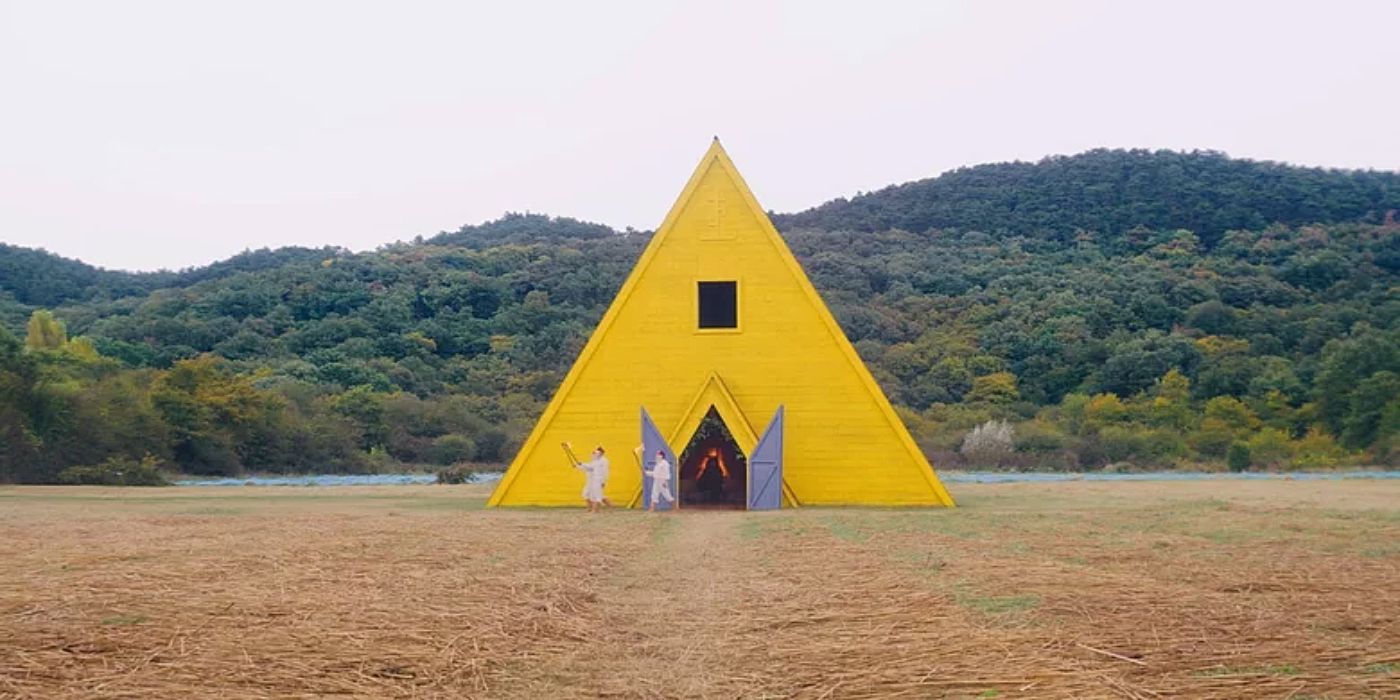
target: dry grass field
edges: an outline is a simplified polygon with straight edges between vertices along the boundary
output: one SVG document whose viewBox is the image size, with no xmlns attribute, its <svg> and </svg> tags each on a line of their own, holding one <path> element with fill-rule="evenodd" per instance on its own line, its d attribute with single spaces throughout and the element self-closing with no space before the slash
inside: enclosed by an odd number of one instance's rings
<svg viewBox="0 0 1400 700">
<path fill-rule="evenodd" d="M 959 510 L 806 510 L 764 514 L 689 512 L 678 515 L 484 510 L 482 487 L 100 489 L 0 487 L 0 697 L 182 698 L 187 697 L 908 697 L 1341 698 L 1400 697 L 1400 481 L 1318 482 L 1071 483 L 959 486 Z"/>
</svg>

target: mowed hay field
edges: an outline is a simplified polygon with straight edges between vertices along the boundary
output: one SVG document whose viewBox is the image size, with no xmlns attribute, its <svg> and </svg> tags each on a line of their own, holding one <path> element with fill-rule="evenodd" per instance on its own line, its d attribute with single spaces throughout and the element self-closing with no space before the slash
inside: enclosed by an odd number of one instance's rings
<svg viewBox="0 0 1400 700">
<path fill-rule="evenodd" d="M 957 486 L 958 510 L 805 510 L 770 513 L 688 512 L 673 516 L 619 510 L 591 517 L 581 511 L 485 510 L 482 487 L 104 489 L 0 487 L 0 697 L 804 697 L 914 697 L 1335 698 L 1400 697 L 1400 481 L 1272 482 L 1070 483 Z"/>
</svg>

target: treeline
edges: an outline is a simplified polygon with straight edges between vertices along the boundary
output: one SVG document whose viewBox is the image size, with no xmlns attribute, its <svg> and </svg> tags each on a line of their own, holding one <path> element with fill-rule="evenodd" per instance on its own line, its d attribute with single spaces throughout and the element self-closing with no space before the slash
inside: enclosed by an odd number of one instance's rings
<svg viewBox="0 0 1400 700">
<path fill-rule="evenodd" d="M 984 234 L 791 232 L 788 237 L 845 329 L 926 450 L 942 465 L 1092 468 L 1113 464 L 1164 466 L 1180 463 L 1223 463 L 1231 446 L 1261 439 L 1279 443 L 1277 449 L 1256 445 L 1254 466 L 1318 466 L 1323 463 L 1394 463 L 1400 422 L 1400 336 L 1397 332 L 1396 255 L 1400 227 L 1353 224 L 1231 232 L 1209 251 L 1188 231 L 1140 231 L 1102 246 L 1090 237 L 1068 245 L 1016 237 L 997 240 Z M 1006 449 L 990 452 L 961 449 L 972 430 L 991 421 L 1006 421 L 1014 436 Z"/>
<path fill-rule="evenodd" d="M 330 255 L 346 253 L 342 248 L 315 249 L 294 247 L 250 250 L 209 265 L 175 272 L 167 271 L 140 273 L 107 270 L 37 250 L 0 243 L 0 299 L 6 298 L 13 303 L 45 307 L 67 303 L 145 295 L 157 289 L 186 286 L 240 272 L 255 272 L 294 262 L 320 260 Z"/>
<path fill-rule="evenodd" d="M 1396 282 L 1400 264 L 1400 226 L 1368 209 L 1356 222 L 1231 228 L 1208 243 L 1191 230 L 1134 225 L 1120 232 L 1080 230 L 1072 236 L 934 229 L 858 230 L 820 219 L 783 233 L 923 447 L 942 465 L 1042 468 L 1157 467 L 1199 463 L 1271 468 L 1394 462 L 1400 421 Z M 510 459 L 649 238 L 568 219 L 513 214 L 499 221 L 355 256 L 335 249 L 258 252 L 247 265 L 171 273 L 195 280 L 123 295 L 98 286 L 52 306 L 52 317 L 7 277 L 0 280 L 0 315 L 14 331 L 0 340 L 0 479 L 53 480 L 66 468 L 142 458 L 197 474 L 236 474 L 245 471 L 358 471 Z M 1096 215 L 1097 199 L 1065 200 L 1066 219 Z M 1098 170 L 1041 164 L 1068 179 Z M 1182 154 L 1148 154 L 1170 162 Z"/>
<path fill-rule="evenodd" d="M 1388 211 L 1400 210 L 1400 172 L 1331 170 L 1230 158 L 1222 153 L 1100 149 L 1073 156 L 1053 156 L 1035 163 L 1017 162 L 964 167 L 934 178 L 896 185 L 848 199 L 837 199 L 804 212 L 776 217 L 778 227 L 871 232 L 897 229 L 916 232 L 937 229 L 1070 241 L 1084 231 L 1111 239 L 1139 227 L 1152 230 L 1192 230 L 1208 247 L 1231 230 L 1258 230 L 1273 224 L 1297 225 L 1348 222 L 1384 223 Z"/>
<path fill-rule="evenodd" d="M 69 339 L 61 323 L 42 310 L 34 314 L 24 343 L 0 327 L 0 481 L 39 482 L 104 480 L 123 467 L 129 472 L 163 468 L 198 475 L 236 475 L 249 471 L 286 472 L 371 472 L 403 469 L 405 465 L 449 465 L 475 461 L 498 462 L 506 456 L 508 435 L 503 426 L 518 426 L 509 414 L 483 411 L 466 396 L 444 396 L 428 401 L 406 392 L 380 392 L 364 385 L 340 390 L 274 376 L 266 369 L 239 371 L 233 363 L 213 353 L 176 361 L 167 369 L 133 369 L 98 353 L 86 338 Z M 128 475 L 111 483 L 130 483 Z M 490 423 L 481 413 L 498 419 Z"/>
</svg>

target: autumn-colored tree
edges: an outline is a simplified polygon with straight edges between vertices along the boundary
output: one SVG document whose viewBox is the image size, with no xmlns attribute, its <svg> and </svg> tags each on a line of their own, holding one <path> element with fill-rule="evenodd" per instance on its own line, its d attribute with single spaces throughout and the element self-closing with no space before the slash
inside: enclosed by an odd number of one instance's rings
<svg viewBox="0 0 1400 700">
<path fill-rule="evenodd" d="M 982 402 L 994 404 L 1004 404 L 1013 402 L 1019 399 L 1015 376 L 1009 372 L 1003 371 L 976 377 L 972 380 L 972 387 L 963 400 L 969 402 Z"/>
<path fill-rule="evenodd" d="M 33 350 L 58 350 L 63 348 L 68 342 L 67 332 L 64 324 L 53 316 L 49 310 L 40 309 L 33 312 L 28 322 L 25 343 L 26 348 Z"/>
</svg>

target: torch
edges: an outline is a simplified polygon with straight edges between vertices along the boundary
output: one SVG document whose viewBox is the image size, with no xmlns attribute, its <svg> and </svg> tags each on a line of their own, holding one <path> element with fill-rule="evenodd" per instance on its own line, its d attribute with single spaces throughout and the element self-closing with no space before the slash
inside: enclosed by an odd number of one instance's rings
<svg viewBox="0 0 1400 700">
<path fill-rule="evenodd" d="M 569 461 L 571 467 L 576 467 L 581 464 L 572 449 L 571 443 L 567 442 L 561 442 L 561 446 Z"/>
</svg>

